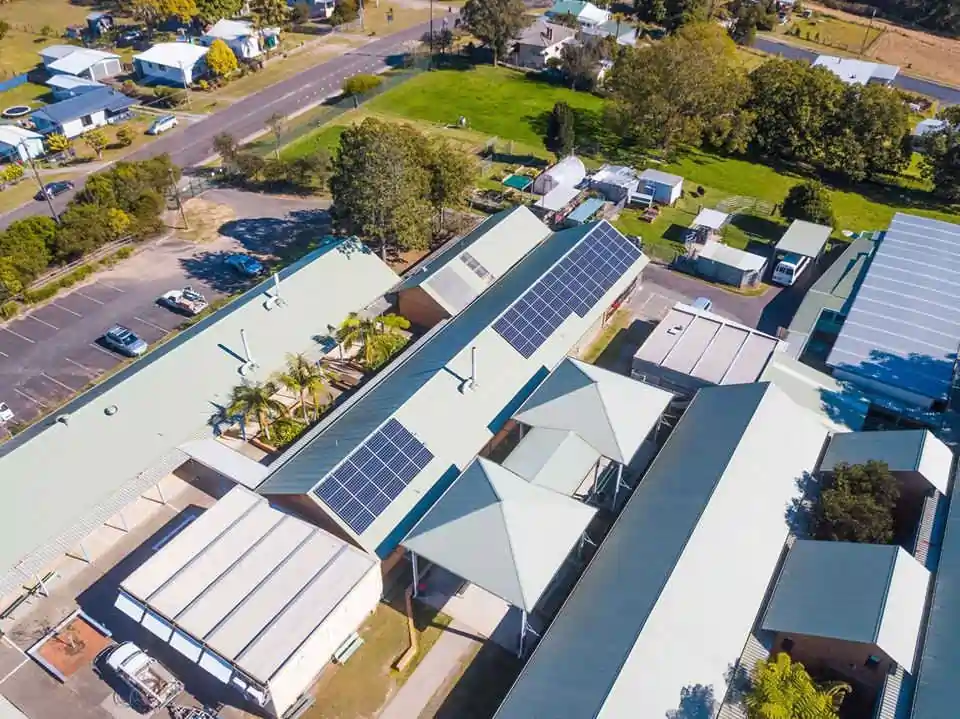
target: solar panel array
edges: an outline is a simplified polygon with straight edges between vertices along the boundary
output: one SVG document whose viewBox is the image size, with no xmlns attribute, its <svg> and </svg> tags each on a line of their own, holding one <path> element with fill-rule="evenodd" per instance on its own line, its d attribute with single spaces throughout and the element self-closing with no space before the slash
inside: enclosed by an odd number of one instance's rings
<svg viewBox="0 0 960 719">
<path fill-rule="evenodd" d="M 352 453 L 313 492 L 358 535 L 365 531 L 410 482 L 433 458 L 433 454 L 397 420 L 392 418 Z"/>
<path fill-rule="evenodd" d="M 492 327 L 525 358 L 529 358 L 573 312 L 582 318 L 641 255 L 640 249 L 605 222 L 601 222 L 594 228 L 556 265 L 502 315 Z"/>
</svg>

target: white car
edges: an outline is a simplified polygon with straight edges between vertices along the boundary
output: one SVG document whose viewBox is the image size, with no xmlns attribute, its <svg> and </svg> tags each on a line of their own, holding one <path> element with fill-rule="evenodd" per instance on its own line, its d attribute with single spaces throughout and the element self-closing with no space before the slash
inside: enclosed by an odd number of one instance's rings
<svg viewBox="0 0 960 719">
<path fill-rule="evenodd" d="M 14 413 L 6 403 L 0 401 L 0 426 L 14 419 L 15 416 Z"/>
<path fill-rule="evenodd" d="M 191 287 L 187 286 L 181 290 L 171 290 L 160 297 L 160 303 L 172 310 L 192 316 L 196 316 L 208 307 L 208 303 L 203 295 L 195 290 Z"/>
<path fill-rule="evenodd" d="M 146 134 L 153 135 L 158 135 L 175 128 L 178 123 L 177 117 L 173 115 L 167 115 L 161 117 L 154 121 L 148 129 Z"/>
</svg>

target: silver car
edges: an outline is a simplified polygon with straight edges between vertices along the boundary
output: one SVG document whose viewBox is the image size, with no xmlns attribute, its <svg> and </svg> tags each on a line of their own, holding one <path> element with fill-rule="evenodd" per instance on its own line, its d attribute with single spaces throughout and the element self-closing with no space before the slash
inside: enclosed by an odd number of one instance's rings
<svg viewBox="0 0 960 719">
<path fill-rule="evenodd" d="M 103 337 L 104 344 L 114 351 L 129 357 L 137 357 L 143 355 L 148 348 L 148 344 L 131 330 L 121 325 L 116 325 L 107 331 Z"/>
</svg>

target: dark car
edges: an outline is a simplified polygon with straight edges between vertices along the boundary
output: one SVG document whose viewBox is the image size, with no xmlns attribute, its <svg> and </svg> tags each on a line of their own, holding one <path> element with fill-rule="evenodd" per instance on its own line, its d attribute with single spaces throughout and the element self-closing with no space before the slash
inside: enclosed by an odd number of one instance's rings
<svg viewBox="0 0 960 719">
<path fill-rule="evenodd" d="M 39 191 L 35 194 L 35 200 L 42 201 L 48 197 L 52 198 L 73 189 L 74 183 L 67 181 L 56 181 L 44 185 L 43 190 Z"/>
<path fill-rule="evenodd" d="M 232 269 L 243 276 L 250 277 L 254 277 L 260 274 L 263 270 L 262 262 L 251 256 L 243 254 L 233 254 L 226 259 L 226 264 Z"/>
<path fill-rule="evenodd" d="M 116 43 L 117 47 L 131 47 L 135 45 L 144 38 L 144 33 L 139 29 L 134 28 L 123 31 L 117 35 Z"/>
</svg>

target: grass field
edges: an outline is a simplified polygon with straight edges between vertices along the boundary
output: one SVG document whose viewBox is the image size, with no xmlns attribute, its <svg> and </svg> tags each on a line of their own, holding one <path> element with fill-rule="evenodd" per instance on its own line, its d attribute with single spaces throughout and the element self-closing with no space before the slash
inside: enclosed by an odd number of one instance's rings
<svg viewBox="0 0 960 719">
<path fill-rule="evenodd" d="M 0 44 L 0 75 L 6 77 L 27 71 L 39 62 L 38 50 L 47 45 L 55 43 L 69 25 L 83 23 L 86 15 L 90 12 L 90 8 L 73 4 L 67 0 L 14 0 L 9 3 L 0 5 L 0 18 L 11 24 L 11 29 Z M 40 33 L 44 27 L 49 27 L 52 31 L 47 38 Z"/>
<path fill-rule="evenodd" d="M 799 30 L 797 38 L 853 53 L 859 53 L 862 47 L 868 48 L 884 34 L 883 28 L 866 26 L 843 20 L 829 15 L 816 14 L 811 18 L 795 18 L 785 26 L 778 26 L 778 32 L 793 34 Z"/>
</svg>

